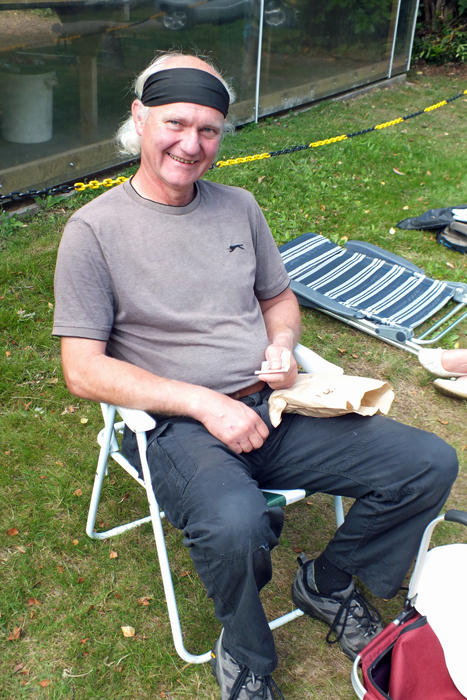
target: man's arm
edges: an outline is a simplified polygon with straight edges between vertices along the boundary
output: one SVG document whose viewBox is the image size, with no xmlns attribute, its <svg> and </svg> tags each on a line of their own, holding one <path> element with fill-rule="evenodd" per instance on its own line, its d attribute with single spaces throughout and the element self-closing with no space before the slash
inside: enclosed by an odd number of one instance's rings
<svg viewBox="0 0 467 700">
<path fill-rule="evenodd" d="M 207 388 L 160 377 L 133 365 L 110 357 L 105 354 L 106 343 L 102 341 L 69 337 L 63 337 L 62 342 L 62 363 L 67 386 L 72 393 L 82 398 L 170 415 L 184 415 L 192 417 L 204 424 L 208 431 L 237 453 L 248 452 L 261 446 L 268 435 L 268 428 L 255 412 L 244 404 Z"/>
<path fill-rule="evenodd" d="M 259 301 L 270 342 L 265 354 L 270 364 L 271 369 L 280 369 L 282 365 L 282 352 L 290 352 L 291 361 L 288 372 L 273 374 L 260 374 L 259 378 L 268 383 L 271 388 L 276 389 L 290 388 L 294 382 L 298 372 L 296 363 L 293 354 L 293 350 L 300 338 L 301 320 L 298 302 L 289 286 L 280 294 L 270 299 Z"/>
</svg>

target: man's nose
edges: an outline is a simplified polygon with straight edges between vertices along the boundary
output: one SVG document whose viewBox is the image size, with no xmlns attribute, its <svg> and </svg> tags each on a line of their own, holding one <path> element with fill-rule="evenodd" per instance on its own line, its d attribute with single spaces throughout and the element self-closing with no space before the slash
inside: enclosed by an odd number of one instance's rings
<svg viewBox="0 0 467 700">
<path fill-rule="evenodd" d="M 200 147 L 200 140 L 199 135 L 197 129 L 186 129 L 183 135 L 182 146 L 185 153 L 191 155 L 195 155 L 199 153 Z"/>
</svg>

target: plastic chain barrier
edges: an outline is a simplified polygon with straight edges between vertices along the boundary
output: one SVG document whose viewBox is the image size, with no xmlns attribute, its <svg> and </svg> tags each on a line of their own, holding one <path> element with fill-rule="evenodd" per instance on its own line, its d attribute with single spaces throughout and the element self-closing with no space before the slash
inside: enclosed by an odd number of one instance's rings
<svg viewBox="0 0 467 700">
<path fill-rule="evenodd" d="M 455 96 L 437 103 L 417 112 L 359 131 L 313 142 L 307 145 L 298 145 L 279 150 L 242 157 L 220 160 L 213 164 L 210 169 L 213 169 L 256 161 L 291 153 L 332 144 L 399 124 L 417 116 L 434 111 L 467 94 L 466 89 Z M 88 183 L 78 182 L 71 185 L 65 185 L 39 190 L 29 190 L 25 192 L 12 192 L 7 195 L 0 195 L 0 204 L 6 200 L 17 201 L 50 195 L 57 195 L 75 191 L 80 192 L 86 189 L 97 189 L 101 187 L 110 187 L 124 182 L 129 179 L 122 176 L 115 179 L 107 178 L 100 182 L 94 179 Z"/>
</svg>

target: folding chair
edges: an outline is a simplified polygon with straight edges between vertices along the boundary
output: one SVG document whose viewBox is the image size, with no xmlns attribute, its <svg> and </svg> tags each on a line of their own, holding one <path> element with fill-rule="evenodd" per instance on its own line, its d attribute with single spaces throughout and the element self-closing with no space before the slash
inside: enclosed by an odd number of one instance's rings
<svg viewBox="0 0 467 700">
<path fill-rule="evenodd" d="M 193 655 L 185 649 L 162 523 L 164 516 L 158 505 L 153 489 L 146 456 L 147 444 L 146 432 L 156 426 L 154 418 L 142 411 L 101 404 L 105 426 L 98 436 L 98 442 L 101 447 L 97 467 L 91 499 L 86 529 L 88 536 L 95 539 L 104 539 L 117 536 L 146 522 L 152 523 L 174 643 L 177 652 L 182 659 L 190 663 L 204 663 L 210 659 L 210 651 L 200 655 Z M 104 476 L 108 474 L 108 459 L 109 455 L 146 490 L 149 506 L 150 515 L 99 533 L 95 528 L 98 508 Z M 307 348 L 297 344 L 293 354 L 305 372 L 318 371 L 332 373 L 342 373 L 342 369 L 327 362 Z M 136 468 L 130 464 L 120 452 L 117 435 L 122 434 L 126 424 L 136 435 L 143 475 L 142 479 Z M 309 495 L 304 489 L 263 491 L 269 506 L 284 506 L 302 499 Z M 270 628 L 274 629 L 290 621 L 303 614 L 301 610 L 296 609 L 270 622 Z M 337 527 L 345 521 L 341 496 L 334 496 Z M 122 421 L 115 423 L 116 411 L 121 415 Z"/>
<path fill-rule="evenodd" d="M 438 281 L 426 277 L 423 270 L 400 257 L 374 245 L 361 241 L 348 241 L 343 249 L 320 234 L 307 233 L 280 247 L 281 255 L 292 281 L 291 287 L 301 304 L 314 308 L 388 343 L 417 354 L 421 346 L 437 343 L 450 331 L 467 318 L 467 283 Z M 415 328 L 422 325 L 449 302 L 453 302 L 445 315 L 417 337 L 413 334 Z"/>
</svg>

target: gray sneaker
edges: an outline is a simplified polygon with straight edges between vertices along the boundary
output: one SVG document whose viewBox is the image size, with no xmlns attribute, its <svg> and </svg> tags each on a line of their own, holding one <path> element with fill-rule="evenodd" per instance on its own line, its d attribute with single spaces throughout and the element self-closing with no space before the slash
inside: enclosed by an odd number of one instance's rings
<svg viewBox="0 0 467 700">
<path fill-rule="evenodd" d="M 262 676 L 257 676 L 251 672 L 247 666 L 239 663 L 224 649 L 222 642 L 224 631 L 223 630 L 211 653 L 211 661 L 212 671 L 220 687 L 221 693 L 221 700 L 284 700 L 283 696 L 270 675 Z"/>
<path fill-rule="evenodd" d="M 292 598 L 295 605 L 304 612 L 312 617 L 323 620 L 331 626 L 325 641 L 331 644 L 338 643 L 344 653 L 353 660 L 360 652 L 383 628 L 379 612 L 357 590 L 353 581 L 346 589 L 337 592 L 330 596 L 326 596 L 319 594 L 313 585 L 314 581 L 313 560 L 302 562 L 299 557 L 300 568 L 295 577 L 292 587 Z"/>
</svg>

